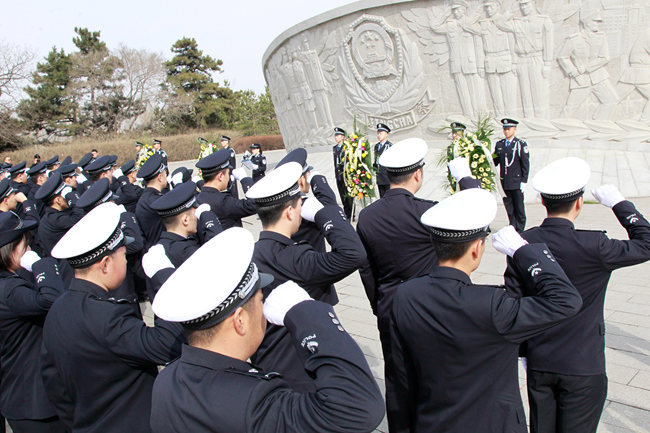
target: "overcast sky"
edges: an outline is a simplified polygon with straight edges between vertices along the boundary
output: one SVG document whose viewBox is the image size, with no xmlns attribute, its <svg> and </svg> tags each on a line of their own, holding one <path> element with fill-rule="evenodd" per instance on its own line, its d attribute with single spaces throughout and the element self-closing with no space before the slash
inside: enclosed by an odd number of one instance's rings
<svg viewBox="0 0 650 433">
<path fill-rule="evenodd" d="M 131 48 L 144 49 L 160 53 L 167 59 L 171 58 L 170 46 L 182 36 L 194 37 L 205 54 L 223 60 L 224 73 L 217 77 L 217 81 L 229 80 L 233 89 L 252 89 L 258 92 L 263 91 L 265 84 L 261 67 L 261 59 L 264 52 L 273 39 L 288 28 L 315 15 L 351 2 L 351 0 L 331 0 L 321 3 L 304 0 L 215 0 L 211 1 L 195 0 L 113 0 L 94 2 L 75 0 L 24 0 L 3 2 L 0 29 L 0 40 L 35 52 L 38 62 L 55 46 L 64 48 L 68 53 L 75 50 L 72 40 L 75 26 L 101 32 L 101 38 L 111 50 L 123 43 Z"/>
</svg>

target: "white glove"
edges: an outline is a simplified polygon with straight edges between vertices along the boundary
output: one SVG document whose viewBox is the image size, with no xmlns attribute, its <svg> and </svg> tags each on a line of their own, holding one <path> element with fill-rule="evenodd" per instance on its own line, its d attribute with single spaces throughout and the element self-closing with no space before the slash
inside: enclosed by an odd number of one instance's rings
<svg viewBox="0 0 650 433">
<path fill-rule="evenodd" d="M 520 184 L 520 190 L 523 192 L 526 185 L 526 183 L 522 182 Z"/>
<path fill-rule="evenodd" d="M 125 213 L 127 211 L 124 205 L 123 204 L 119 204 L 117 208 L 118 208 L 120 214 Z"/>
<path fill-rule="evenodd" d="M 77 182 L 79 183 L 83 183 L 87 181 L 87 179 L 83 174 L 79 173 L 77 176 Z"/>
<path fill-rule="evenodd" d="M 249 160 L 245 160 L 243 161 L 242 162 L 242 166 L 245 167 L 250 170 L 254 170 L 253 169 L 254 164 Z"/>
<path fill-rule="evenodd" d="M 67 199 L 67 195 L 72 192 L 72 188 L 69 186 L 65 186 L 61 191 L 60 195 L 65 198 Z"/>
<path fill-rule="evenodd" d="M 252 170 L 257 170 L 259 166 L 255 164 L 251 164 L 252 168 Z"/>
<path fill-rule="evenodd" d="M 614 207 L 617 204 L 625 200 L 624 196 L 620 192 L 614 185 L 608 184 L 594 189 L 592 192 L 593 196 L 602 204 L 610 208 Z"/>
<path fill-rule="evenodd" d="M 175 187 L 183 182 L 183 174 L 182 172 L 178 172 L 172 176 L 171 179 L 171 184 Z"/>
<path fill-rule="evenodd" d="M 471 169 L 470 171 L 469 161 L 465 158 L 455 158 L 447 164 L 450 172 L 452 176 L 457 182 L 461 179 L 465 177 L 472 176 Z"/>
<path fill-rule="evenodd" d="M 240 180 L 239 181 L 244 178 L 247 177 L 247 172 L 241 167 L 240 167 L 232 170 L 232 174 L 236 180 Z"/>
<path fill-rule="evenodd" d="M 301 216 L 308 221 L 313 222 L 315 221 L 315 216 L 319 210 L 320 210 L 324 207 L 316 197 L 310 197 L 303 201 L 301 211 Z"/>
<path fill-rule="evenodd" d="M 25 269 L 30 272 L 32 272 L 32 267 L 34 263 L 41 259 L 39 255 L 35 252 L 31 250 L 27 250 L 21 258 L 20 261 L 20 265 Z"/>
<path fill-rule="evenodd" d="M 113 171 L 113 175 L 115 178 L 119 178 L 119 177 L 123 176 L 123 172 L 122 172 L 121 168 L 118 168 Z"/>
<path fill-rule="evenodd" d="M 512 257 L 519 248 L 527 244 L 528 244 L 515 229 L 513 226 L 509 225 L 501 229 L 496 233 L 492 235 L 492 239 L 493 247 L 498 251 Z"/>
<path fill-rule="evenodd" d="M 20 192 L 16 192 L 15 195 L 16 200 L 21 203 L 23 203 L 28 198 L 23 194 L 25 193 Z"/>
<path fill-rule="evenodd" d="M 197 183 L 202 179 L 197 175 L 193 175 L 191 179 L 192 182 Z"/>
<path fill-rule="evenodd" d="M 210 211 L 211 208 L 209 204 L 208 203 L 204 203 L 200 205 L 195 209 L 195 215 L 197 219 L 199 219 L 202 213 L 206 211 Z"/>
<path fill-rule="evenodd" d="M 166 255 L 164 248 L 161 244 L 156 244 L 149 249 L 147 253 L 142 256 L 142 267 L 147 277 L 152 278 L 159 271 L 166 268 L 174 268 L 174 266 Z"/>
<path fill-rule="evenodd" d="M 322 174 L 317 171 L 310 171 L 307 177 L 307 180 L 310 185 L 311 183 L 311 182 L 314 176 Z"/>
<path fill-rule="evenodd" d="M 284 326 L 284 319 L 287 312 L 294 306 L 301 302 L 308 300 L 312 300 L 308 293 L 302 288 L 292 281 L 288 281 L 274 288 L 267 297 L 263 306 L 263 313 L 269 323 L 281 326 Z"/>
</svg>

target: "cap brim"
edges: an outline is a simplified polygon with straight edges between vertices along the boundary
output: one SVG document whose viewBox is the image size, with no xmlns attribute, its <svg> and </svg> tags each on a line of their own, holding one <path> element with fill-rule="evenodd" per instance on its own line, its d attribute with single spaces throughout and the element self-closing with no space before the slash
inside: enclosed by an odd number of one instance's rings
<svg viewBox="0 0 650 433">
<path fill-rule="evenodd" d="M 274 276 L 270 274 L 259 272 L 258 273 L 260 284 L 260 289 L 265 287 L 272 283 L 274 280 Z"/>
<path fill-rule="evenodd" d="M 127 245 L 129 245 L 135 241 L 135 238 L 130 236 L 126 236 L 125 234 L 124 238 L 125 238 L 124 243 L 125 247 Z"/>
</svg>

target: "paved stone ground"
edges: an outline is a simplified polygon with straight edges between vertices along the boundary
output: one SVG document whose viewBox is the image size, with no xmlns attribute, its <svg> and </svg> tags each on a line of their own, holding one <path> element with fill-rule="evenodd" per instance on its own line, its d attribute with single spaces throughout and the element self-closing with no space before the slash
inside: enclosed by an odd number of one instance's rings
<svg viewBox="0 0 650 433">
<path fill-rule="evenodd" d="M 598 431 L 600 433 L 631 433 L 650 432 L 650 283 L 650 262 L 615 271 L 610 282 L 605 304 L 607 372 L 609 379 L 608 397 Z M 383 362 L 376 322 L 368 304 L 358 273 L 354 272 L 336 285 L 340 300 L 336 310 L 344 326 L 360 345 L 379 384 L 383 388 Z M 623 239 L 627 236 L 610 209 L 598 204 L 587 204 L 576 223 L 577 228 L 590 229 L 605 229 L 610 237 Z M 501 284 L 505 265 L 505 257 L 488 245 L 481 266 L 472 276 L 474 283 Z M 427 184 L 417 196 L 440 200 L 446 194 L 439 185 L 443 175 L 434 167 L 438 154 L 430 152 L 427 158 Z M 328 152 L 310 153 L 310 163 L 327 176 L 333 185 L 332 155 Z M 529 227 L 538 225 L 546 215 L 543 208 L 539 203 L 531 203 L 526 206 Z M 244 227 L 250 230 L 257 236 L 261 227 L 257 216 L 245 218 Z M 650 217 L 650 198 L 639 198 L 633 200 L 641 212 Z M 497 229 L 507 224 L 507 216 L 501 204 L 492 229 Z M 267 152 L 270 168 L 284 155 L 284 151 Z M 525 408 L 527 404 L 525 389 L 525 373 L 520 365 L 520 385 Z M 557 155 L 550 149 L 546 161 L 565 155 Z M 387 432 L 387 425 L 385 419 L 376 431 Z M 608 183 L 608 176 L 595 174 L 597 179 Z M 179 164 L 193 166 L 193 162 L 187 161 Z M 604 158 L 600 154 L 595 158 Z"/>
</svg>

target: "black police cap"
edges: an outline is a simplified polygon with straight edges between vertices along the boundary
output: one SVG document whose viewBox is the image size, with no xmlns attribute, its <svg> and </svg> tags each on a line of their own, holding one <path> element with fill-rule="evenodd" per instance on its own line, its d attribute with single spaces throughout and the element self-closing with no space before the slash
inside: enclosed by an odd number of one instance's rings
<svg viewBox="0 0 650 433">
<path fill-rule="evenodd" d="M 111 167 L 115 167 L 117 164 L 117 159 L 118 159 L 117 155 L 109 155 L 109 166 Z"/>
<path fill-rule="evenodd" d="M 12 164 L 6 162 L 2 162 L 0 165 L 0 170 L 5 170 L 9 169 L 12 165 Z"/>
<path fill-rule="evenodd" d="M 70 156 L 66 156 L 62 162 L 61 161 L 61 165 L 65 165 L 73 163 L 72 162 L 72 158 Z"/>
<path fill-rule="evenodd" d="M 313 169 L 313 167 L 307 164 L 307 151 L 303 148 L 297 148 L 290 152 L 277 164 L 276 168 L 280 166 L 289 162 L 297 162 L 301 166 L 303 170 L 303 174 Z"/>
<path fill-rule="evenodd" d="M 107 178 L 100 179 L 87 189 L 76 202 L 76 206 L 87 211 L 102 203 L 109 201 L 113 196 L 112 192 L 110 189 L 110 183 Z"/>
<path fill-rule="evenodd" d="M 93 174 L 100 173 L 100 172 L 109 170 L 111 166 L 111 157 L 107 155 L 99 157 L 85 167 L 85 169 L 88 173 Z"/>
<path fill-rule="evenodd" d="M 41 161 L 30 168 L 27 172 L 28 176 L 34 176 L 43 173 L 45 173 L 46 169 L 46 165 L 45 162 Z"/>
<path fill-rule="evenodd" d="M 230 167 L 231 149 L 222 149 L 213 153 L 198 161 L 195 165 L 197 168 L 201 169 L 204 176 L 209 175 L 224 169 Z"/>
<path fill-rule="evenodd" d="M 65 165 L 61 165 L 57 170 L 61 173 L 62 177 L 70 177 L 76 175 L 76 169 L 78 165 L 74 163 L 70 163 Z"/>
<path fill-rule="evenodd" d="M 23 221 L 17 214 L 12 211 L 0 213 L 0 247 L 4 246 L 16 240 L 26 231 L 37 225 L 37 221 L 33 220 L 29 220 Z"/>
<path fill-rule="evenodd" d="M 180 214 L 198 205 L 196 198 L 196 184 L 190 181 L 182 183 L 156 200 L 151 204 L 151 208 L 155 210 L 160 217 L 169 217 Z"/>
<path fill-rule="evenodd" d="M 22 161 L 8 169 L 8 173 L 9 172 L 11 177 L 13 177 L 17 175 L 26 171 L 26 161 Z"/>
<path fill-rule="evenodd" d="M 465 131 L 467 126 L 459 122 L 452 122 L 450 125 L 452 131 L 456 132 L 457 131 Z"/>
<path fill-rule="evenodd" d="M 501 121 L 503 128 L 514 127 L 516 127 L 517 126 L 519 122 L 513 119 L 507 118 L 502 118 Z"/>
<path fill-rule="evenodd" d="M 155 153 L 150 157 L 147 160 L 137 173 L 137 177 L 149 181 L 155 177 L 165 169 L 163 162 L 162 157 L 159 153 Z"/>
<path fill-rule="evenodd" d="M 249 147 L 249 149 L 261 149 L 261 145 L 258 143 L 252 143 Z"/>
<path fill-rule="evenodd" d="M 129 160 L 120 167 L 124 175 L 126 175 L 132 172 L 136 169 L 135 162 L 134 160 Z"/>
<path fill-rule="evenodd" d="M 61 164 L 59 162 L 59 157 L 60 156 L 56 155 L 45 162 L 46 166 L 49 169 L 55 165 L 57 164 Z"/>
<path fill-rule="evenodd" d="M 335 127 L 334 130 L 334 134 L 337 135 L 344 135 L 346 134 L 345 130 L 339 127 Z"/>
<path fill-rule="evenodd" d="M 47 203 L 49 201 L 61 192 L 66 185 L 63 181 L 60 172 L 54 170 L 46 182 L 36 191 L 35 196 L 36 199 Z"/>
<path fill-rule="evenodd" d="M 231 141 L 231 138 L 227 136 L 223 135 L 222 134 L 220 141 Z"/>
<path fill-rule="evenodd" d="M 178 172 L 182 173 L 182 183 L 184 183 L 190 180 L 193 173 L 193 169 L 189 169 L 185 167 L 181 166 L 182 167 L 179 167 L 173 171 L 171 177 L 173 178 Z"/>
<path fill-rule="evenodd" d="M 383 123 L 378 123 L 377 126 L 377 131 L 384 131 L 388 133 L 392 132 L 391 131 L 390 127 L 387 125 Z"/>
<path fill-rule="evenodd" d="M 10 181 L 7 179 L 3 179 L 0 183 L 0 201 L 1 201 L 15 191 L 12 187 Z"/>
<path fill-rule="evenodd" d="M 86 167 L 93 159 L 92 153 L 88 153 L 84 155 L 79 159 L 78 164 L 82 169 L 85 169 Z"/>
</svg>

